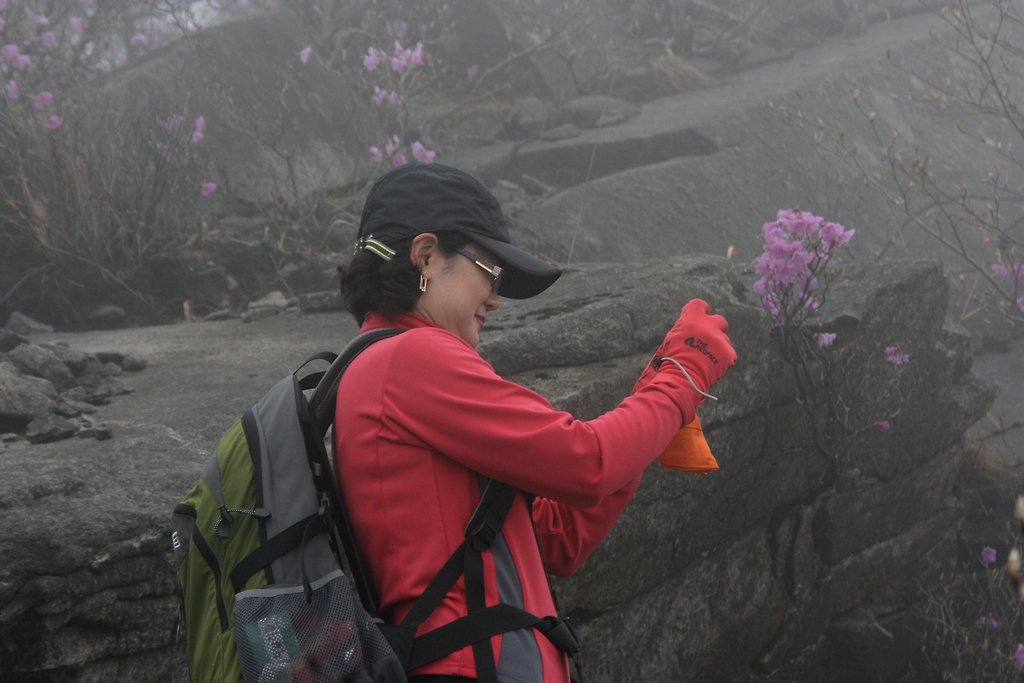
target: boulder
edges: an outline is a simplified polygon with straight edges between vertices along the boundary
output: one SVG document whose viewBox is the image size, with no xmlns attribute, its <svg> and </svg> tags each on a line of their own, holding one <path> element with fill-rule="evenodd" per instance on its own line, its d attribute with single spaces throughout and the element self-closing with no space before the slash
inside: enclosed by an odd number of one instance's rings
<svg viewBox="0 0 1024 683">
<path fill-rule="evenodd" d="M 575 577 L 556 581 L 563 611 L 576 618 L 587 647 L 583 665 L 588 681 L 669 680 L 684 669 L 694 681 L 773 680 L 772 671 L 786 671 L 787 680 L 812 680 L 844 669 L 843 651 L 863 670 L 863 640 L 845 650 L 832 640 L 856 632 L 856 624 L 913 614 L 922 558 L 955 555 L 955 527 L 976 494 L 960 488 L 959 469 L 969 458 L 962 432 L 990 406 L 993 391 L 972 375 L 962 332 L 946 323 L 947 291 L 938 262 L 850 267 L 834 285 L 814 324 L 841 331 L 829 354 L 852 361 L 857 380 L 842 389 L 851 415 L 827 452 L 815 443 L 813 414 L 797 404 L 789 369 L 777 351 L 768 318 L 751 290 L 752 275 L 721 258 L 697 257 L 649 265 L 595 264 L 573 268 L 542 298 L 508 302 L 492 315 L 480 351 L 500 372 L 536 390 L 581 419 L 595 418 L 622 399 L 686 299 L 700 295 L 728 318 L 740 361 L 716 388 L 722 402 L 700 407 L 706 435 L 722 469 L 704 478 L 652 467 L 620 522 Z M 7 444 L 1 466 L 0 503 L 6 522 L 0 533 L 0 604 L 0 667 L 11 681 L 37 680 L 58 673 L 67 680 L 183 680 L 182 646 L 172 641 L 177 612 L 169 539 L 169 512 L 201 474 L 213 445 L 230 423 L 278 379 L 315 351 L 338 348 L 357 331 L 348 314 L 309 316 L 287 311 L 243 325 L 240 321 L 120 331 L 118 349 L 144 348 L 150 361 L 134 401 L 112 401 L 92 418 L 119 426 L 114 439 Z M 881 350 L 893 338 L 912 339 L 914 357 L 901 373 L 903 397 L 888 391 L 893 376 Z M 114 332 L 91 332 L 62 338 L 91 353 L 113 347 Z M 918 651 L 919 641 L 889 642 L 887 662 Z M 877 416 L 899 408 L 888 433 L 872 427 Z"/>
<path fill-rule="evenodd" d="M 49 380 L 60 391 L 73 387 L 77 382 L 72 372 L 69 368 L 54 351 L 34 344 L 23 344 L 6 353 L 6 359 L 13 364 L 24 374 Z"/>
<path fill-rule="evenodd" d="M 113 74 L 104 86 L 113 97 L 130 101 L 146 100 L 154 110 L 175 112 L 187 101 L 190 111 L 206 117 L 206 137 L 203 142 L 219 184 L 230 189 L 231 196 L 243 202 L 257 205 L 273 201 L 298 202 L 319 190 L 346 186 L 367 173 L 366 141 L 374 139 L 376 122 L 365 99 L 357 95 L 357 86 L 315 58 L 303 65 L 297 55 L 309 42 L 309 33 L 294 10 L 286 6 L 242 21 L 229 22 L 198 32 L 193 40 L 181 41 Z"/>
<path fill-rule="evenodd" d="M 42 378 L 22 375 L 12 363 L 0 360 L 0 431 L 21 429 L 33 419 L 46 417 L 52 413 L 56 405 L 57 391 L 52 382 Z"/>
</svg>

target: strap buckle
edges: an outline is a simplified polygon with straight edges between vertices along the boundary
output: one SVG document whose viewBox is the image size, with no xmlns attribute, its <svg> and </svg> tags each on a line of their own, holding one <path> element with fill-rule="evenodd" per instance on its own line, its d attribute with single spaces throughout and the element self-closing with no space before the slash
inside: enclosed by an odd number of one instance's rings
<svg viewBox="0 0 1024 683">
<path fill-rule="evenodd" d="M 479 552 L 491 547 L 497 539 L 501 527 L 493 524 L 490 515 L 484 515 L 471 527 L 467 527 L 465 534 L 466 540 L 472 549 Z"/>
<path fill-rule="evenodd" d="M 561 651 L 567 654 L 571 657 L 581 651 L 581 647 L 577 630 L 571 618 L 567 617 L 548 616 L 543 618 L 537 625 L 537 629 L 553 644 Z"/>
</svg>

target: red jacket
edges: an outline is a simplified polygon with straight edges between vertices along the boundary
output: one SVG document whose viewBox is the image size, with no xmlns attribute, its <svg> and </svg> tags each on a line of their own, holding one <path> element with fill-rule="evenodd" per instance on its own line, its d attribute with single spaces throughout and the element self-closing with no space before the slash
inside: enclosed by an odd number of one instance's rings
<svg viewBox="0 0 1024 683">
<path fill-rule="evenodd" d="M 617 408 L 594 420 L 582 421 L 552 407 L 541 395 L 501 377 L 467 342 L 415 315 L 400 315 L 390 319 L 371 312 L 362 331 L 386 327 L 409 328 L 405 333 L 374 343 L 347 369 L 340 382 L 334 434 L 335 465 L 361 551 L 380 601 L 381 615 L 392 623 L 400 620 L 463 539 L 464 528 L 480 498 L 478 473 L 535 495 L 532 508 L 514 503 L 495 547 L 484 553 L 487 605 L 509 602 L 541 617 L 555 614 L 546 574 L 572 575 L 610 530 L 637 488 L 642 472 L 693 414 L 657 382 L 624 400 Z M 491 639 L 501 680 L 568 682 L 568 659 L 540 634 L 520 630 Z M 466 648 L 414 672 L 476 677 L 472 649 Z M 467 614 L 462 580 L 418 632 L 426 632 Z"/>
</svg>

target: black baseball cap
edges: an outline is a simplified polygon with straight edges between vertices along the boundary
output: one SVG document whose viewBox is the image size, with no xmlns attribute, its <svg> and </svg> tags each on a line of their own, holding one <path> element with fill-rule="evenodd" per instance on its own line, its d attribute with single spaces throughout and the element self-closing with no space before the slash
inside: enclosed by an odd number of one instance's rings
<svg viewBox="0 0 1024 683">
<path fill-rule="evenodd" d="M 562 271 L 557 267 L 511 244 L 507 223 L 497 199 L 474 177 L 456 168 L 436 163 L 413 163 L 393 169 L 378 179 L 370 189 L 363 207 L 359 231 L 359 239 L 371 238 L 389 244 L 426 232 L 457 231 L 473 242 L 493 253 L 505 272 L 498 294 L 506 298 L 525 299 L 541 293 L 558 279 Z"/>
</svg>

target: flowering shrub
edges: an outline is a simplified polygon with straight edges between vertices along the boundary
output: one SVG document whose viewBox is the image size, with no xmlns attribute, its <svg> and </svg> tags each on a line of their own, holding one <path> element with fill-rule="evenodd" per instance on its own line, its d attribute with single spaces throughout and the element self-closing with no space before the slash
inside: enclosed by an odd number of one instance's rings
<svg viewBox="0 0 1024 683">
<path fill-rule="evenodd" d="M 147 34 L 140 24 L 154 11 L 147 3 L 76 0 L 58 4 L 29 0 L 0 1 L 0 81 L 5 85 L 0 97 L 0 251 L 0 307 L 30 311 L 59 323 L 79 322 L 84 302 L 120 303 L 129 308 L 150 304 L 146 292 L 146 261 L 187 240 L 198 227 L 203 204 L 217 186 L 201 175 L 206 124 L 204 116 L 166 109 L 163 103 L 175 99 L 166 92 L 116 103 L 94 83 L 136 51 L 162 41 L 158 33 Z"/>
<path fill-rule="evenodd" d="M 425 51 L 423 42 L 418 42 L 412 47 L 403 46 L 401 40 L 408 28 L 407 22 L 392 22 L 391 29 L 399 37 L 394 40 L 391 51 L 387 52 L 374 46 L 369 47 L 362 59 L 362 65 L 366 72 L 374 75 L 380 81 L 373 85 L 371 100 L 374 105 L 382 109 L 385 130 L 396 130 L 383 145 L 373 145 L 368 149 L 373 161 L 380 163 L 387 162 L 395 166 L 408 163 L 411 158 L 424 163 L 432 162 L 436 156 L 436 152 L 428 148 L 418 139 L 407 145 L 404 139 L 408 118 L 410 100 L 424 84 L 424 68 L 433 58 Z"/>
<path fill-rule="evenodd" d="M 756 263 L 756 271 L 761 277 L 756 281 L 754 288 L 777 325 L 800 325 L 820 304 L 814 296 L 823 272 L 837 251 L 851 240 L 855 230 L 848 230 L 838 223 L 826 222 L 822 217 L 797 209 L 778 211 L 776 221 L 764 224 L 763 229 L 765 246 Z M 834 336 L 825 343 L 832 343 Z"/>
<path fill-rule="evenodd" d="M 1024 313 L 1024 260 L 1016 259 L 1012 259 L 1009 266 L 1001 261 L 994 262 L 991 266 L 991 271 L 1009 284 L 1012 292 L 1011 297 L 1014 298 L 1017 308 Z"/>
</svg>

